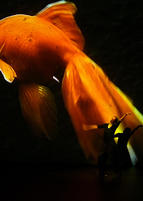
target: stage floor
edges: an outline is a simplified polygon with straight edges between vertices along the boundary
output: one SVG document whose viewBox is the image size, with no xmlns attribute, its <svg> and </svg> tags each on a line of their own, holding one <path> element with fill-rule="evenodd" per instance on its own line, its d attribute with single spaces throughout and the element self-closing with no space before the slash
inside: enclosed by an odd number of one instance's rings
<svg viewBox="0 0 143 201">
<path fill-rule="evenodd" d="M 83 167 L 69 167 L 61 166 L 59 167 L 43 165 L 24 165 L 15 167 L 14 166 L 5 168 L 5 170 L 1 171 L 1 181 L 2 187 L 1 189 L 5 196 L 5 200 L 34 201 L 36 200 L 41 201 L 45 200 L 54 201 L 108 201 L 106 200 L 115 201 L 129 201 L 133 200 L 137 201 L 139 200 L 143 200 L 143 173 L 141 168 L 131 168 L 123 171 L 120 177 L 109 176 L 104 182 L 99 176 L 98 168 L 93 167 L 89 166 Z"/>
</svg>

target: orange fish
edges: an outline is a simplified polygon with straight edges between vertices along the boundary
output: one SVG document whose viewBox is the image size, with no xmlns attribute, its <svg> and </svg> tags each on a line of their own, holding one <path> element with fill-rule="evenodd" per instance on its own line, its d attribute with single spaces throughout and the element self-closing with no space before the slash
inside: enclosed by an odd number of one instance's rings
<svg viewBox="0 0 143 201">
<path fill-rule="evenodd" d="M 98 160 L 98 156 L 104 151 L 103 132 L 101 129 L 83 129 L 87 126 L 109 123 L 113 116 L 119 117 L 128 112 L 132 112 L 130 116 L 126 117 L 117 131 L 121 132 L 126 127 L 133 128 L 143 123 L 143 116 L 133 105 L 126 95 L 111 82 L 100 67 L 95 63 L 86 55 L 82 51 L 84 47 L 84 38 L 73 17 L 76 11 L 76 7 L 72 2 L 60 1 L 49 5 L 35 16 L 23 15 L 16 15 L 5 18 L 0 21 L 0 69 L 7 81 L 12 82 L 15 78 L 19 80 L 20 86 L 20 100 L 24 115 L 28 118 L 31 123 L 39 128 L 48 136 L 54 134 L 54 122 L 56 125 L 56 109 L 52 95 L 46 87 L 41 85 L 48 82 L 53 79 L 58 72 L 65 70 L 62 82 L 62 90 L 63 98 L 79 140 L 79 142 L 87 158 L 92 158 L 96 164 Z M 139 129 L 132 137 L 130 141 L 129 148 L 132 158 L 135 154 L 142 159 L 143 149 L 143 140 L 142 129 Z"/>
</svg>

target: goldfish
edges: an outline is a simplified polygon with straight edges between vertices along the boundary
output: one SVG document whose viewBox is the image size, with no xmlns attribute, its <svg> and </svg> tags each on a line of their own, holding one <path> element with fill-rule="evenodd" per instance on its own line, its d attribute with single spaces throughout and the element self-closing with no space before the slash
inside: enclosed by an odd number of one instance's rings
<svg viewBox="0 0 143 201">
<path fill-rule="evenodd" d="M 119 117 L 126 113 L 131 113 L 121 124 L 116 132 L 122 132 L 127 127 L 134 128 L 143 122 L 143 115 L 137 109 L 129 98 L 113 83 L 99 66 L 84 53 L 85 40 L 83 35 L 74 18 L 77 9 L 74 3 L 65 1 L 58 1 L 47 6 L 40 12 L 33 16 L 21 14 L 10 16 L 0 20 L 0 69 L 4 77 L 9 82 L 13 82 L 16 78 L 19 83 L 19 97 L 23 113 L 29 122 L 48 136 L 52 137 L 55 133 L 54 128 L 56 124 L 56 105 L 52 93 L 43 85 L 52 81 L 59 72 L 64 72 L 61 82 L 61 91 L 63 96 L 63 100 L 72 122 L 82 149 L 85 154 L 86 158 L 97 164 L 99 156 L 104 150 L 103 130 L 96 127 L 90 130 L 90 125 L 100 125 L 109 122 L 114 116 Z M 142 158 L 143 150 L 142 144 L 143 140 L 142 130 L 141 128 L 131 137 L 129 144 L 129 149 L 130 153 Z M 84 129 L 85 127 L 89 129 Z"/>
</svg>

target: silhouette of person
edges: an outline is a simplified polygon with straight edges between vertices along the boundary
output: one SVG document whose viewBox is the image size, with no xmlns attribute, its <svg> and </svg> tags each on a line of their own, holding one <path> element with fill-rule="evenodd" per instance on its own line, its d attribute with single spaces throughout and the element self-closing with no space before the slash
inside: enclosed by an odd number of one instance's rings
<svg viewBox="0 0 143 201">
<path fill-rule="evenodd" d="M 120 124 L 127 116 L 128 115 L 132 114 L 130 113 L 126 113 L 122 116 L 121 117 L 119 120 L 118 117 L 115 116 L 115 118 L 114 116 L 110 122 L 111 126 L 110 127 L 111 130 L 113 135 L 114 135 L 116 130 Z"/>
<path fill-rule="evenodd" d="M 117 129 L 120 124 L 129 113 L 125 113 L 120 119 L 117 117 L 116 116 L 112 118 L 112 119 L 109 123 L 105 123 L 100 125 L 83 125 L 83 129 L 86 131 L 87 130 L 93 130 L 99 128 L 104 129 L 104 138 L 103 136 L 105 146 L 104 151 L 99 157 L 98 160 L 98 164 L 101 176 L 103 176 L 106 174 L 106 170 L 111 169 L 117 171 L 118 171 L 119 167 L 119 153 L 117 144 L 115 142 L 114 138 L 116 129 Z"/>
<path fill-rule="evenodd" d="M 115 170 L 113 171 L 118 172 L 120 166 L 119 155 L 118 147 L 114 140 L 115 132 L 118 127 L 120 124 L 129 113 L 125 113 L 120 119 L 117 117 L 113 117 L 110 123 L 106 123 L 101 125 L 98 125 L 98 128 L 103 128 L 104 130 L 104 139 L 105 147 L 104 152 L 100 155 L 99 160 L 99 167 L 102 175 L 103 174 L 107 174 L 106 171 L 107 169 L 107 172 L 111 170 Z"/>
<path fill-rule="evenodd" d="M 135 132 L 135 131 L 141 127 L 143 127 L 143 125 L 138 125 L 137 127 L 132 130 L 129 128 L 128 127 L 124 129 L 123 133 L 118 133 L 113 137 L 118 137 L 118 142 L 117 142 L 119 154 L 120 156 L 120 168 L 128 167 L 131 166 L 131 162 L 129 154 L 127 147 L 127 142 L 128 144 L 129 139 Z"/>
</svg>

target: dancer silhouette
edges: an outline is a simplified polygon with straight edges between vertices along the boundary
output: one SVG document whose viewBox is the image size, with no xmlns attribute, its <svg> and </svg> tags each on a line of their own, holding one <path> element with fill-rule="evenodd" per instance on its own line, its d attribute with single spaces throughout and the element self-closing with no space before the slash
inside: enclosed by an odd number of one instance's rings
<svg viewBox="0 0 143 201">
<path fill-rule="evenodd" d="M 120 168 L 123 168 L 131 166 L 131 161 L 128 150 L 127 145 L 128 142 L 130 138 L 136 131 L 137 130 L 141 127 L 143 127 L 143 125 L 138 125 L 137 127 L 132 130 L 129 128 L 128 127 L 124 129 L 123 133 L 117 133 L 114 137 L 114 138 L 118 137 L 118 141 L 117 144 L 120 157 Z"/>
</svg>

